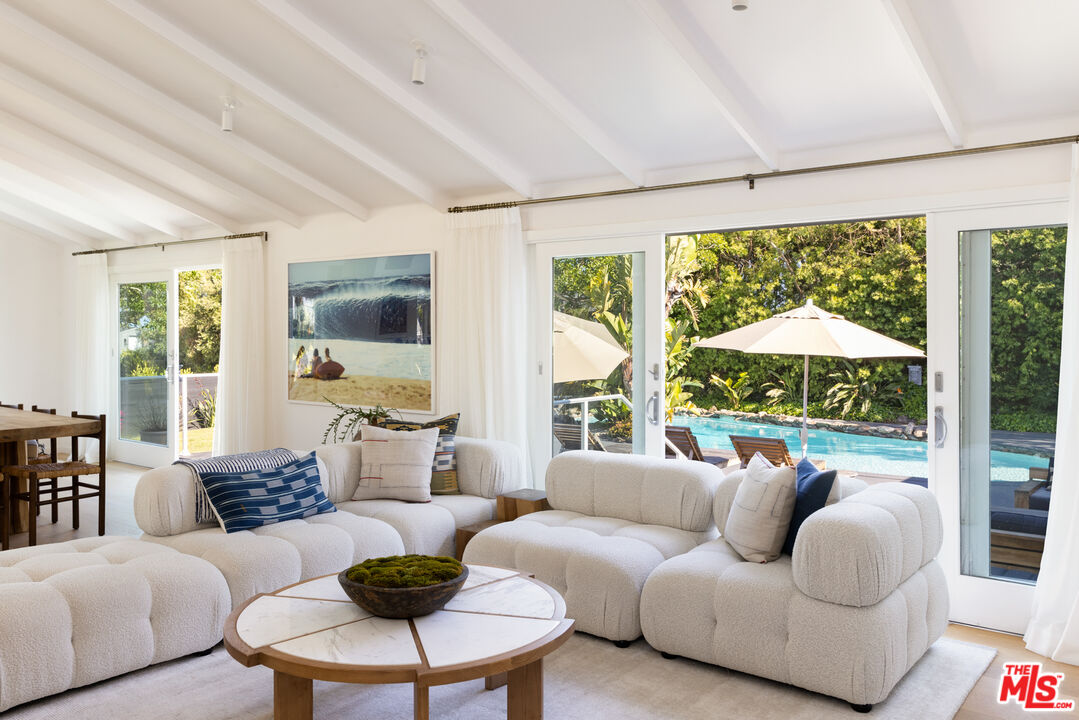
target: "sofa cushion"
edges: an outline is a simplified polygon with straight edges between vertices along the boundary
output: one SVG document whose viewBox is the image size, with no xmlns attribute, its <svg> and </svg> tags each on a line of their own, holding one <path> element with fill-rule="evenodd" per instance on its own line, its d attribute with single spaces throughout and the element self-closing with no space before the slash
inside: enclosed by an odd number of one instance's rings
<svg viewBox="0 0 1079 720">
<path fill-rule="evenodd" d="M 456 522 L 454 516 L 447 508 L 433 502 L 422 504 L 389 499 L 375 499 L 341 503 L 337 506 L 339 510 L 377 519 L 392 526 L 400 536 L 406 553 L 440 555 L 454 555 Z"/>
<path fill-rule="evenodd" d="M 660 458 L 632 455 L 615 455 L 584 451 L 569 451 L 552 459 L 546 472 L 546 488 L 549 504 L 553 509 L 577 512 L 586 515 L 616 518 L 636 523 L 663 525 L 682 530 L 700 532 L 708 531 L 713 525 L 711 509 L 713 495 L 723 475 L 722 471 L 708 463 L 677 463 Z"/>
<path fill-rule="evenodd" d="M 439 429 L 433 428 L 408 432 L 398 432 L 378 427 L 361 426 L 362 463 L 360 479 L 352 500 L 394 499 L 412 502 L 429 502 L 431 498 L 431 470 Z"/>
<path fill-rule="evenodd" d="M 230 533 L 326 512 L 334 512 L 335 508 L 323 492 L 316 455 L 311 453 L 299 459 L 274 468 L 235 472 L 203 472 L 201 479 L 222 528 Z"/>
<path fill-rule="evenodd" d="M 794 507 L 796 472 L 792 467 L 774 467 L 758 452 L 749 462 L 745 476 L 738 489 L 722 532 L 727 542 L 747 561 L 760 563 L 774 561 L 779 557 L 789 526 Z"/>
<path fill-rule="evenodd" d="M 796 467 L 797 476 L 795 504 L 782 552 L 788 555 L 792 554 L 797 534 L 803 522 L 814 512 L 824 507 L 833 493 L 837 496 L 836 470 L 818 470 L 808 458 L 803 458 Z"/>
<path fill-rule="evenodd" d="M 494 520 L 496 511 L 496 500 L 470 495 L 459 494 L 457 495 L 432 495 L 432 504 L 444 508 L 454 516 L 455 527 L 459 528 L 481 522 Z"/>
<path fill-rule="evenodd" d="M 433 428 L 440 430 L 431 470 L 431 495 L 460 494 L 455 447 L 455 438 L 460 417 L 459 412 L 427 423 L 416 423 L 384 418 L 377 420 L 375 424 L 384 428 L 397 431 L 411 431 Z"/>
</svg>

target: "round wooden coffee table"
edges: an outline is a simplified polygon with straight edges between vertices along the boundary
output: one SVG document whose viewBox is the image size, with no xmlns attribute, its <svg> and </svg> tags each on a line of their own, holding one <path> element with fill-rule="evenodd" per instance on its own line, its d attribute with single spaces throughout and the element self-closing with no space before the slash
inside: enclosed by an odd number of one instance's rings
<svg viewBox="0 0 1079 720">
<path fill-rule="evenodd" d="M 274 670 L 274 716 L 276 720 L 310 719 L 313 712 L 312 680 L 370 684 L 414 682 L 415 719 L 426 720 L 429 714 L 428 687 L 487 677 L 488 690 L 508 680 L 507 716 L 511 720 L 542 718 L 542 658 L 562 645 L 572 633 L 573 621 L 565 618 L 565 600 L 551 587 L 513 570 L 469 564 L 469 575 L 462 589 L 440 612 L 406 620 L 374 617 L 348 600 L 333 574 L 254 597 L 228 616 L 223 639 L 230 655 L 247 667 L 261 664 Z"/>
</svg>

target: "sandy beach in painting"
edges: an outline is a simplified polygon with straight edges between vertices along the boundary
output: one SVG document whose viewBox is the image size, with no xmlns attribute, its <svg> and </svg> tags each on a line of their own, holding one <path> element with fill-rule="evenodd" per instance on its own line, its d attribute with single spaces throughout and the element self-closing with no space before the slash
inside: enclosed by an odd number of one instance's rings
<svg viewBox="0 0 1079 720">
<path fill-rule="evenodd" d="M 289 400 L 317 402 L 325 402 L 326 398 L 342 404 L 366 406 L 382 405 L 402 410 L 431 411 L 431 382 L 426 380 L 359 375 L 342 377 L 335 380 L 322 380 L 314 378 L 303 378 L 295 379 L 289 375 Z"/>
</svg>

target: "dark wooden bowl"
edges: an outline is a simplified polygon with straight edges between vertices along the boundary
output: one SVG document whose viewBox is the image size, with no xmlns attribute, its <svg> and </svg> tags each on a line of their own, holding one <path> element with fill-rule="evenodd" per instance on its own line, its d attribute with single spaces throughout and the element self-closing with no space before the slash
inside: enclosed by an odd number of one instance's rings
<svg viewBox="0 0 1079 720">
<path fill-rule="evenodd" d="M 344 591 L 354 603 L 376 616 L 390 618 L 408 618 L 430 614 L 442 608 L 461 588 L 470 571 L 465 565 L 461 574 L 453 579 L 432 585 L 407 588 L 394 588 L 365 585 L 348 579 L 346 570 L 339 573 L 338 579 Z"/>
</svg>

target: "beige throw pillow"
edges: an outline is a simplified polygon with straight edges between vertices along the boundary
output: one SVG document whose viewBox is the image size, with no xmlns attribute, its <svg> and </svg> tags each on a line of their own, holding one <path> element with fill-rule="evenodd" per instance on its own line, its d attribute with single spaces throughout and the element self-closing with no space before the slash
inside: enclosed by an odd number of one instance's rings
<svg viewBox="0 0 1079 720">
<path fill-rule="evenodd" d="M 431 498 L 431 469 L 439 432 L 438 428 L 408 432 L 398 432 L 378 427 L 363 425 L 361 429 L 361 470 L 359 483 L 352 500 L 383 499 L 396 499 L 412 502 L 429 502 Z"/>
<path fill-rule="evenodd" d="M 745 475 L 736 493 L 723 533 L 725 539 L 746 561 L 764 563 L 778 559 L 789 528 L 796 497 L 796 469 L 790 466 L 774 467 L 758 452 L 749 462 Z"/>
</svg>

